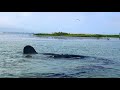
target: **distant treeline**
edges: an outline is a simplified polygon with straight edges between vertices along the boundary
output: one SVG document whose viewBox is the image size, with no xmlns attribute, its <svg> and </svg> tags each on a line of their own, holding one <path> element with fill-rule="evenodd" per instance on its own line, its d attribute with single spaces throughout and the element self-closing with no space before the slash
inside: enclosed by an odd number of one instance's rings
<svg viewBox="0 0 120 90">
<path fill-rule="evenodd" d="M 47 33 L 41 33 L 35 34 L 33 35 L 42 36 L 63 36 L 76 37 L 94 37 L 98 38 L 107 37 L 119 38 L 119 34 L 117 35 L 112 35 L 98 34 L 74 34 L 63 32 L 55 32 L 51 34 Z"/>
</svg>

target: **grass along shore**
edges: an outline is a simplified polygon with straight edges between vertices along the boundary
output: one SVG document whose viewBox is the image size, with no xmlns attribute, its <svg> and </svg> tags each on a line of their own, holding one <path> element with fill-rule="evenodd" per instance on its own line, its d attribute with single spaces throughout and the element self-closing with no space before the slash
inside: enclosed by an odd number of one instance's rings
<svg viewBox="0 0 120 90">
<path fill-rule="evenodd" d="M 102 38 L 106 38 L 104 37 L 111 38 L 120 38 L 120 35 L 119 34 L 117 35 L 118 34 L 114 35 L 109 34 L 111 35 L 107 34 L 106 35 L 104 34 L 74 34 L 62 32 L 55 32 L 51 34 L 47 33 L 38 33 L 33 35 L 40 36 L 60 36 L 73 37 L 89 37 Z"/>
</svg>

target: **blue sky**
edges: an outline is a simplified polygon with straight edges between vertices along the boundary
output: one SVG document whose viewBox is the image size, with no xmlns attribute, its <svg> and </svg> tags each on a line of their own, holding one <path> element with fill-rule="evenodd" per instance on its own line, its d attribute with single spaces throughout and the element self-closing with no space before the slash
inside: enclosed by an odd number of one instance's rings
<svg viewBox="0 0 120 90">
<path fill-rule="evenodd" d="M 103 33 L 114 34 L 118 34 L 120 31 L 120 12 L 0 12 L 0 28 L 19 28 L 15 30 L 17 31 L 15 32 L 26 32 L 43 33 L 49 33 L 61 31 L 65 32 L 74 33 L 98 33 L 105 34 Z M 7 31 L 11 32 L 13 30 L 11 29 L 7 30 Z M 1 29 L 0 29 L 1 32 L 3 30 Z M 80 20 L 77 20 L 78 19 Z"/>
</svg>

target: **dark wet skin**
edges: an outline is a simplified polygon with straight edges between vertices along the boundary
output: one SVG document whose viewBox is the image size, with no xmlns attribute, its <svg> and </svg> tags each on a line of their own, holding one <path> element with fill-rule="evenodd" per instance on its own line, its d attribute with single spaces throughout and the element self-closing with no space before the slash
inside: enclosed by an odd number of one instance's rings
<svg viewBox="0 0 120 90">
<path fill-rule="evenodd" d="M 75 58 L 76 59 L 87 58 L 88 56 L 77 55 L 67 54 L 61 54 L 47 53 L 39 53 L 45 55 L 46 55 L 52 58 Z M 29 58 L 33 57 L 30 55 L 34 54 L 38 54 L 32 46 L 29 45 L 25 46 L 23 50 L 23 54 L 27 55 L 25 57 Z"/>
<path fill-rule="evenodd" d="M 55 58 L 77 58 L 75 59 L 79 58 L 77 59 L 82 58 L 86 58 L 90 56 L 87 56 L 78 55 L 66 54 L 60 54 L 48 53 L 42 53 L 40 54 L 47 55 L 50 57 Z"/>
<path fill-rule="evenodd" d="M 94 57 L 88 56 L 79 55 L 67 54 L 61 54 L 47 53 L 37 53 L 33 47 L 29 45 L 28 45 L 26 46 L 25 46 L 23 50 L 23 54 L 24 54 L 26 58 L 32 58 L 32 55 L 35 54 L 40 54 L 45 55 L 50 58 L 59 59 L 63 58 L 70 59 L 78 59 L 91 58 L 103 60 L 105 61 L 106 59 Z"/>
<path fill-rule="evenodd" d="M 29 45 L 25 46 L 23 50 L 23 54 L 37 54 L 37 53 L 33 47 Z"/>
</svg>

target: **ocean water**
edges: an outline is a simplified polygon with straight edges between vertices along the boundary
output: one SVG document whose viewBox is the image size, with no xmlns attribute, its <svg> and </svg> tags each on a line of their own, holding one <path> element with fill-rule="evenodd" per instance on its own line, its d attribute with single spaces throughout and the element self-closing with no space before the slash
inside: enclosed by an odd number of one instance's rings
<svg viewBox="0 0 120 90">
<path fill-rule="evenodd" d="M 31 34 L 17 34 L 1 33 L 0 36 L 0 78 L 119 78 L 120 76 L 120 40 L 118 39 L 112 39 L 110 40 L 102 39 L 96 40 L 98 39 L 92 39 L 74 38 L 56 37 L 58 38 L 50 37 L 38 37 L 34 36 Z M 40 54 L 41 53 L 45 53 L 66 54 L 71 54 L 78 55 L 91 56 L 88 58 L 78 59 L 70 58 L 72 59 L 64 58 L 60 58 L 55 59 L 51 57 L 51 58 L 45 55 Z M 38 54 L 34 55 L 33 54 L 31 58 L 26 58 L 23 54 L 23 47 L 27 45 L 31 45 L 35 48 L 38 53 Z"/>
</svg>

